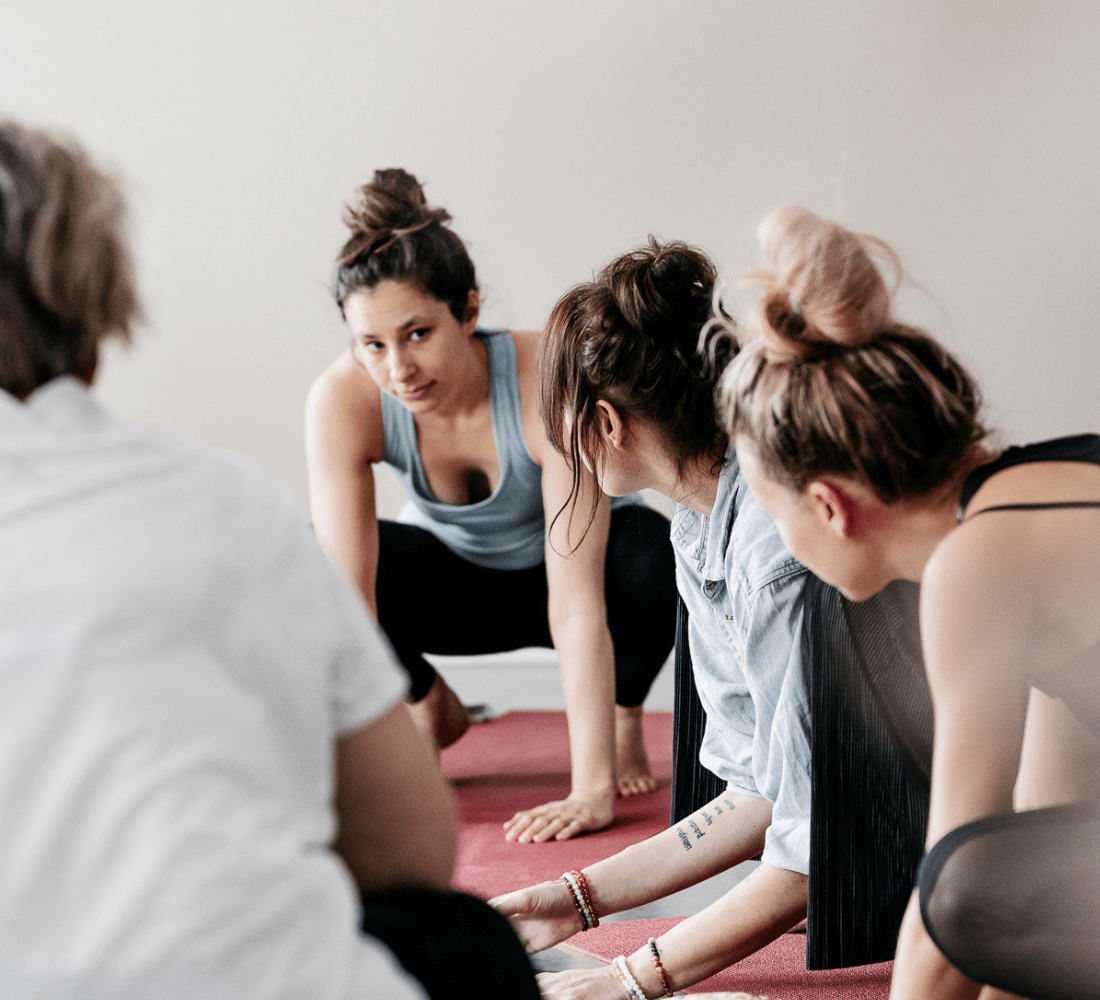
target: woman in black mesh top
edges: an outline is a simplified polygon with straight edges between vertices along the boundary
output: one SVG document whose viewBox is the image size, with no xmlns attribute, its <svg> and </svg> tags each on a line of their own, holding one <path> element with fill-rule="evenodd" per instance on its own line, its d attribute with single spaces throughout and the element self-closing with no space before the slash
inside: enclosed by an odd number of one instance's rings
<svg viewBox="0 0 1100 1000">
<path fill-rule="evenodd" d="M 880 262 L 899 272 L 897 258 L 884 244 L 796 208 L 771 215 L 762 230 L 763 265 L 748 278 L 762 289 L 748 326 L 752 337 L 724 378 L 722 407 L 747 480 L 797 556 L 851 599 L 864 600 L 898 577 L 922 582 L 922 640 L 937 719 L 927 853 L 901 933 L 894 973 L 893 1000 L 1011 995 L 1058 999 L 1100 996 L 1100 529 L 1100 437 L 1084 435 L 999 452 L 987 445 L 977 386 L 962 366 L 927 334 L 894 320 Z"/>
</svg>

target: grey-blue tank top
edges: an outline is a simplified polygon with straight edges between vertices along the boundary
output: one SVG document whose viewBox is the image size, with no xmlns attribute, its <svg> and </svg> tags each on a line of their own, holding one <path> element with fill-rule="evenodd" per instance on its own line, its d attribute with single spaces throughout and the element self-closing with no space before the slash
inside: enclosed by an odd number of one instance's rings
<svg viewBox="0 0 1100 1000">
<path fill-rule="evenodd" d="M 492 495 L 474 504 L 456 505 L 440 503 L 434 496 L 425 476 L 417 443 L 416 429 L 412 413 L 390 394 L 381 393 L 385 440 L 383 461 L 391 467 L 408 500 L 399 513 L 397 520 L 427 529 L 460 557 L 482 567 L 513 570 L 529 568 L 543 562 L 545 523 L 541 485 L 542 469 L 532 460 L 525 442 L 514 343 L 506 330 L 476 330 L 487 351 L 491 419 L 501 477 Z"/>
</svg>

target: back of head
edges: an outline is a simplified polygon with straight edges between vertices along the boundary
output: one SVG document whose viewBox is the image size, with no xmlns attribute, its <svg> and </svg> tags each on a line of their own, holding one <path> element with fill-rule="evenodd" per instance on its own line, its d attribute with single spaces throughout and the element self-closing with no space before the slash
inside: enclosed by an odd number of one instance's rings
<svg viewBox="0 0 1100 1000">
<path fill-rule="evenodd" d="M 413 175 L 401 169 L 376 170 L 372 181 L 361 188 L 355 203 L 347 206 L 343 218 L 351 233 L 337 258 L 335 298 L 342 311 L 349 295 L 361 289 L 372 289 L 384 280 L 406 281 L 447 304 L 456 319 L 464 320 L 470 292 L 477 289 L 475 269 L 462 241 L 447 225 L 451 217 L 447 211 L 427 204 L 421 185 Z"/>
<path fill-rule="evenodd" d="M 971 376 L 951 354 L 928 335 L 893 319 L 890 303 L 902 276 L 898 256 L 881 240 L 852 232 L 803 208 L 783 208 L 768 216 L 761 228 L 762 262 L 745 280 L 762 289 L 747 325 L 748 342 L 722 380 L 721 407 L 727 431 L 751 440 L 769 477 L 797 491 L 822 475 L 845 475 L 869 485 L 887 502 L 923 493 L 950 479 L 968 450 L 987 434 L 979 419 L 980 394 Z M 894 272 L 895 282 L 889 286 L 882 272 L 883 265 Z"/>
<path fill-rule="evenodd" d="M 11 122 L 0 122 L 0 387 L 22 400 L 51 379 L 67 374 L 90 379 L 97 365 L 99 342 L 112 335 L 127 341 L 139 310 L 133 281 L 131 258 L 123 230 L 124 204 L 116 184 L 98 172 L 80 148 Z"/>
<path fill-rule="evenodd" d="M 578 468 L 581 455 L 599 454 L 596 401 L 602 399 L 612 403 L 624 417 L 642 419 L 659 432 L 679 468 L 697 457 L 722 458 L 728 438 L 715 417 L 715 387 L 718 372 L 732 354 L 733 341 L 723 340 L 715 353 L 699 352 L 700 333 L 710 320 L 717 273 L 714 264 L 703 251 L 681 242 L 662 243 L 651 237 L 647 245 L 612 261 L 589 282 L 573 287 L 554 307 L 543 338 L 540 360 L 540 409 L 550 442 Z"/>
</svg>

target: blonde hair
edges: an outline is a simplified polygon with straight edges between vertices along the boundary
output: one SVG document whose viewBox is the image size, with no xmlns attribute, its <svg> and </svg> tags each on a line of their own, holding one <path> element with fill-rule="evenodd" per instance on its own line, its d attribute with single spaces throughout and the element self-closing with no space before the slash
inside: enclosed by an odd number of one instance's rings
<svg viewBox="0 0 1100 1000">
<path fill-rule="evenodd" d="M 131 325 L 139 318 L 139 306 L 134 284 L 129 246 L 124 233 L 125 204 L 115 183 L 97 170 L 81 148 L 12 122 L 0 122 L 0 387 L 22 400 L 51 379 L 68 374 L 90 378 L 96 367 L 99 343 L 111 335 L 129 341 Z"/>
<path fill-rule="evenodd" d="M 968 451 L 988 433 L 979 418 L 981 402 L 978 386 L 963 365 L 929 335 L 892 318 L 891 302 L 903 275 L 898 256 L 880 239 L 852 232 L 803 208 L 782 208 L 770 215 L 761 227 L 761 266 L 744 277 L 762 290 L 746 324 L 747 343 L 723 377 L 719 409 L 730 437 L 743 436 L 753 442 L 767 476 L 798 492 L 820 475 L 845 475 L 871 486 L 885 502 L 923 493 L 950 479 Z M 883 276 L 883 264 L 893 272 L 891 284 Z"/>
</svg>

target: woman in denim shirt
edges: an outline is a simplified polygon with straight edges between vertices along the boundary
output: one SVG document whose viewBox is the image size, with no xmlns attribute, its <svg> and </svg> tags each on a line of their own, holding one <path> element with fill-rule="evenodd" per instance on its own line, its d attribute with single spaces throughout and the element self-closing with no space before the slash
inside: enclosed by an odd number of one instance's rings
<svg viewBox="0 0 1100 1000">
<path fill-rule="evenodd" d="M 499 897 L 492 903 L 509 918 L 530 952 L 552 946 L 610 914 L 664 897 L 760 854 L 762 866 L 701 914 L 688 918 L 653 944 L 627 957 L 606 969 L 569 971 L 540 977 L 544 997 L 620 997 L 635 981 L 647 997 L 693 985 L 760 948 L 805 918 L 810 885 L 812 740 L 808 678 L 823 657 L 810 618 L 840 601 L 836 592 L 824 587 L 789 553 L 771 520 L 752 499 L 714 412 L 714 385 L 734 349 L 732 339 L 716 340 L 707 358 L 696 349 L 700 331 L 709 319 L 717 270 L 703 252 L 681 243 L 661 244 L 651 238 L 649 245 L 610 264 L 591 282 L 574 287 L 554 308 L 542 346 L 540 407 L 550 441 L 568 458 L 578 482 L 586 466 L 612 496 L 652 487 L 679 504 L 671 528 L 679 592 L 689 611 L 689 640 L 696 686 L 708 719 L 699 761 L 728 784 L 716 798 L 668 830 L 558 882 L 549 882 Z M 829 638 L 834 653 L 849 639 L 842 619 Z M 585 516 L 573 503 L 558 516 Z"/>
</svg>

